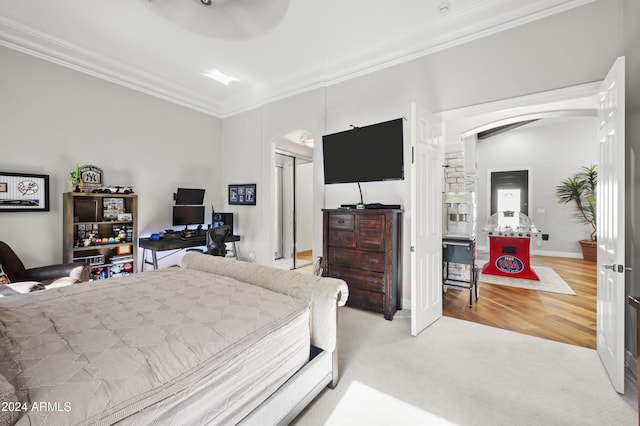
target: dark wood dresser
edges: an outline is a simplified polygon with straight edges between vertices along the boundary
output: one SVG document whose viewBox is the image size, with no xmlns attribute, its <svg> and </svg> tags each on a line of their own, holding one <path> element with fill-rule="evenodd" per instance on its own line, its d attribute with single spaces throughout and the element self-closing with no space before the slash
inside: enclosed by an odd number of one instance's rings
<svg viewBox="0 0 640 426">
<path fill-rule="evenodd" d="M 344 210 L 324 209 L 323 214 L 323 275 L 343 279 L 349 287 L 348 306 L 384 313 L 384 319 L 392 320 L 394 313 L 402 308 L 402 263 L 401 258 L 402 210 L 385 209 Z"/>
</svg>

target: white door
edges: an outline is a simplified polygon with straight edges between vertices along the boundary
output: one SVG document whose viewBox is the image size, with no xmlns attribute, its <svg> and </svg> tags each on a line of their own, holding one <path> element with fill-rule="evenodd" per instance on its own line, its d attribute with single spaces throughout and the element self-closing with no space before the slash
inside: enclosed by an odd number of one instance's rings
<svg viewBox="0 0 640 426">
<path fill-rule="evenodd" d="M 598 234 L 597 265 L 597 351 L 617 392 L 624 393 L 624 347 L 625 289 L 625 165 L 625 65 L 624 56 L 617 59 L 601 86 L 598 95 L 598 107 L 600 154 L 598 169 L 597 204 L 597 226 Z"/>
<path fill-rule="evenodd" d="M 415 336 L 442 316 L 442 163 L 443 165 L 442 128 L 441 122 L 431 113 L 413 103 L 411 107 L 411 137 L 412 155 L 411 178 L 411 244 L 412 248 L 411 259 L 411 333 Z"/>
</svg>

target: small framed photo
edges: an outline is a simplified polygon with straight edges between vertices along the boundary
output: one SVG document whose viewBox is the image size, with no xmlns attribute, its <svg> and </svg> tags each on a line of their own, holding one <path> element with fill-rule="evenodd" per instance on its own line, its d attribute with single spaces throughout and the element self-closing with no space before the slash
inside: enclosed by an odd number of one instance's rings
<svg viewBox="0 0 640 426">
<path fill-rule="evenodd" d="M 229 204 L 236 205 L 256 205 L 256 184 L 239 184 L 235 185 L 229 185 Z"/>
<path fill-rule="evenodd" d="M 103 219 L 108 220 L 118 220 L 118 215 L 125 212 L 125 207 L 124 198 L 114 197 L 105 197 L 103 200 Z"/>
<path fill-rule="evenodd" d="M 0 172 L 0 212 L 33 211 L 49 211 L 49 175 Z"/>
<path fill-rule="evenodd" d="M 131 222 L 132 220 L 132 214 L 130 213 L 118 213 L 117 218 L 118 221 L 121 222 Z"/>
</svg>

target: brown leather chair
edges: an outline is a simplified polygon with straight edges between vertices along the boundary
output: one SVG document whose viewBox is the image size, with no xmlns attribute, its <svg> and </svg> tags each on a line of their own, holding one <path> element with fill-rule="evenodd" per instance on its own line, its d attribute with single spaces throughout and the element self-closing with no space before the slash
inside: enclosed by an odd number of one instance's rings
<svg viewBox="0 0 640 426">
<path fill-rule="evenodd" d="M 45 286 L 49 285 L 62 278 L 72 283 L 81 282 L 89 281 L 90 266 L 86 263 L 78 262 L 51 265 L 26 269 L 23 263 L 9 246 L 0 240 L 0 265 L 12 283 L 16 282 L 31 281 L 39 282 Z"/>
</svg>

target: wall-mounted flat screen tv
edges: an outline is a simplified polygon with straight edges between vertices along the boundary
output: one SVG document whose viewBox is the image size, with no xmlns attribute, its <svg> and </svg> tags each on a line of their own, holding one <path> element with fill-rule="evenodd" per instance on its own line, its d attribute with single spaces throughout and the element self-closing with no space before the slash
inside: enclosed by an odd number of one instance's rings
<svg viewBox="0 0 640 426">
<path fill-rule="evenodd" d="M 177 192 L 175 195 L 175 205 L 199 205 L 203 204 L 205 189 L 183 188 L 177 188 Z"/>
<path fill-rule="evenodd" d="M 403 118 L 397 119 L 322 136 L 325 184 L 398 180 L 404 179 L 403 128 Z"/>
</svg>

